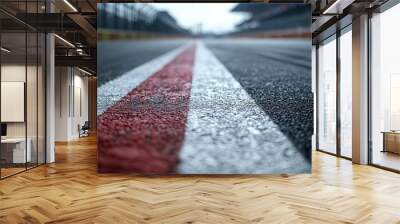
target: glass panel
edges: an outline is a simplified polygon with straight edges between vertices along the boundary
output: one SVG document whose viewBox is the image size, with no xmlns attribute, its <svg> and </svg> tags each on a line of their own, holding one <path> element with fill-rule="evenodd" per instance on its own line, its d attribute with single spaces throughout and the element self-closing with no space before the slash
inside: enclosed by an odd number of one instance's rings
<svg viewBox="0 0 400 224">
<path fill-rule="evenodd" d="M 400 102 L 400 66 L 398 54 L 400 51 L 400 33 L 393 27 L 397 27 L 400 20 L 400 5 L 397 5 L 392 8 L 380 14 L 374 15 L 371 20 L 372 24 L 372 49 L 371 100 L 371 117 L 372 123 L 371 127 L 372 141 L 372 163 L 393 169 L 400 170 Z"/>
<path fill-rule="evenodd" d="M 39 163 L 44 163 L 45 159 L 45 78 L 44 72 L 45 58 L 45 35 L 32 30 L 22 22 L 16 20 L 1 12 L 0 13 L 0 24 L 1 56 L 0 60 L 1 70 L 1 102 L 2 141 L 0 145 L 0 175 L 2 178 L 35 166 Z M 30 19 L 23 13 L 43 13 L 45 10 L 45 0 L 38 1 L 1 1 L 0 6 L 23 20 Z"/>
<path fill-rule="evenodd" d="M 1 35 L 1 43 L 3 48 L 8 50 L 1 50 L 1 118 L 3 133 L 2 132 L 1 149 L 1 155 L 2 167 L 1 169 L 2 177 L 8 176 L 25 170 L 26 160 L 30 161 L 30 150 L 26 151 L 26 137 L 25 102 L 26 80 L 26 32 L 3 32 Z"/>
<path fill-rule="evenodd" d="M 27 150 L 30 151 L 27 166 L 29 168 L 37 166 L 38 160 L 38 137 L 37 139 L 38 131 L 38 68 L 38 47 L 39 43 L 38 34 L 35 30 L 31 30 L 27 29 L 27 72 L 26 88 L 27 90 L 26 97 L 27 125 Z M 32 2 L 27 2 L 26 13 L 37 13 L 39 10 L 38 1 L 34 1 Z M 32 18 L 37 19 L 37 16 Z"/>
<path fill-rule="evenodd" d="M 341 132 L 341 155 L 347 157 L 352 158 L 352 35 L 351 30 L 341 35 L 340 40 L 340 98 L 340 110 Z"/>
<path fill-rule="evenodd" d="M 40 33 L 39 33 L 38 57 L 39 61 L 38 66 L 38 164 L 41 164 L 45 163 L 45 61 L 46 57 L 45 50 L 45 35 Z"/>
<path fill-rule="evenodd" d="M 27 164 L 28 168 L 33 167 L 37 165 L 37 158 L 38 156 L 37 151 L 38 147 L 37 138 L 38 126 L 37 122 L 38 122 L 37 116 L 38 116 L 37 98 L 38 88 L 37 89 L 38 69 L 37 65 L 38 63 L 38 56 L 37 58 L 38 51 L 37 47 L 38 43 L 38 37 L 36 31 L 27 33 L 28 42 L 27 73 L 27 93 L 26 97 L 27 109 L 27 141 L 28 145 L 27 149 L 32 153 L 27 153 L 30 157 Z"/>
<path fill-rule="evenodd" d="M 336 41 L 334 38 L 333 40 L 319 46 L 318 51 L 318 90 L 319 88 L 318 95 L 318 113 L 319 117 L 318 128 L 318 146 L 320 150 L 326 151 L 332 153 L 336 153 Z"/>
</svg>

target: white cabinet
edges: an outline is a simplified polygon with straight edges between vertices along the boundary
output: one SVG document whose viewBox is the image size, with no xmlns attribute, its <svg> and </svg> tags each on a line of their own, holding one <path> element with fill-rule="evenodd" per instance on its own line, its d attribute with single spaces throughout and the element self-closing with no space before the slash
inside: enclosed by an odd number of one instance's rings
<svg viewBox="0 0 400 224">
<path fill-rule="evenodd" d="M 27 138 L 26 143 L 24 138 L 6 138 L 8 139 L 3 139 L 1 140 L 1 144 L 7 147 L 11 147 L 12 149 L 12 162 L 15 163 L 20 163 L 31 162 L 32 158 L 31 147 L 32 147 L 32 143 L 31 139 Z M 25 149 L 25 144 L 27 143 L 26 152 Z"/>
</svg>

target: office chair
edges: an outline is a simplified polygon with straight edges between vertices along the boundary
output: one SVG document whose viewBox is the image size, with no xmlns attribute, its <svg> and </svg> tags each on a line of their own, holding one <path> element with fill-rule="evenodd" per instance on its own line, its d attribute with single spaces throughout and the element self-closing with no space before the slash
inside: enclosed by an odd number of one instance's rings
<svg viewBox="0 0 400 224">
<path fill-rule="evenodd" d="M 90 126 L 89 121 L 85 121 L 84 125 L 81 127 L 80 128 L 78 124 L 79 134 L 79 138 L 81 137 L 85 137 L 89 136 L 89 134 Z"/>
</svg>

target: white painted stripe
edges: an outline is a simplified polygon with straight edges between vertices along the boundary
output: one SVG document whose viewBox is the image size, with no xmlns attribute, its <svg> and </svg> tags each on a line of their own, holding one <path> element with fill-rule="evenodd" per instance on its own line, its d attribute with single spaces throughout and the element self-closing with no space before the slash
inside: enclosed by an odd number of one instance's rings
<svg viewBox="0 0 400 224">
<path fill-rule="evenodd" d="M 178 168 L 178 173 L 236 173 L 240 174 L 249 173 L 301 173 L 310 171 L 310 165 L 296 149 L 289 139 L 280 131 L 278 127 L 247 93 L 229 72 L 203 44 L 199 43 L 197 47 L 187 125 L 185 137 L 180 156 L 181 162 Z"/>
<path fill-rule="evenodd" d="M 144 64 L 137 67 L 113 80 L 110 81 L 104 84 L 97 89 L 97 115 L 101 115 L 106 109 L 113 105 L 124 96 L 128 94 L 132 90 L 138 86 L 152 75 L 161 69 L 170 62 L 187 48 L 191 44 L 188 44 L 168 52 Z"/>
</svg>

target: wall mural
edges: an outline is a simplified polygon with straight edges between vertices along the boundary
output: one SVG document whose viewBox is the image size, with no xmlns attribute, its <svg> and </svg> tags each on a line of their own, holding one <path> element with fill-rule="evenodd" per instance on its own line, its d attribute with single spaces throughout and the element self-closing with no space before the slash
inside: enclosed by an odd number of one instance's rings
<svg viewBox="0 0 400 224">
<path fill-rule="evenodd" d="M 102 173 L 115 172 L 138 174 L 230 174 L 307 173 L 311 171 L 311 138 L 313 131 L 313 98 L 311 90 L 311 9 L 307 4 L 220 3 L 165 4 L 155 3 L 100 3 L 98 9 L 98 171 Z"/>
</svg>

